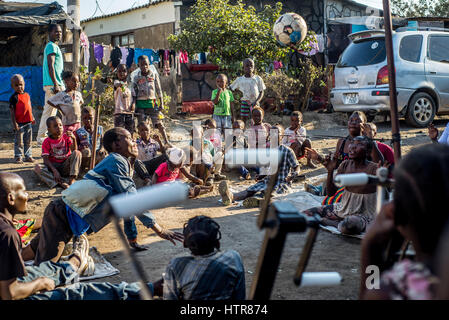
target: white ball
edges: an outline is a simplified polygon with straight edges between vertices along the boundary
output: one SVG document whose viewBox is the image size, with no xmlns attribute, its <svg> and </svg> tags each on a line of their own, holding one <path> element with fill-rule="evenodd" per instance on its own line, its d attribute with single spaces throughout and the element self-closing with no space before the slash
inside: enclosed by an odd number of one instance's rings
<svg viewBox="0 0 449 320">
<path fill-rule="evenodd" d="M 273 32 L 276 39 L 282 46 L 287 46 L 290 44 L 298 44 L 304 40 L 306 36 L 307 32 L 307 26 L 305 20 L 299 15 L 295 13 L 285 13 L 277 19 L 273 27 Z"/>
</svg>

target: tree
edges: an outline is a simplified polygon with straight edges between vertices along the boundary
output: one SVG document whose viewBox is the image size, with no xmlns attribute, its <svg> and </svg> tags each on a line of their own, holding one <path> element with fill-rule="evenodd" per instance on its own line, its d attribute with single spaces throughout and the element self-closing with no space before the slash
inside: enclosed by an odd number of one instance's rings
<svg viewBox="0 0 449 320">
<path fill-rule="evenodd" d="M 177 35 L 170 35 L 168 39 L 171 47 L 177 50 L 185 50 L 190 54 L 202 52 L 209 52 L 208 60 L 226 70 L 229 76 L 233 77 L 241 71 L 243 60 L 249 57 L 253 58 L 257 69 L 260 73 L 275 60 L 286 62 L 287 54 L 291 49 L 287 47 L 281 47 L 276 41 L 272 32 L 273 24 L 281 14 L 282 5 L 279 1 L 273 7 L 268 5 L 261 11 L 257 12 L 253 6 L 246 7 L 242 0 L 238 0 L 232 5 L 229 0 L 198 0 L 191 8 L 190 14 L 181 24 L 181 32 Z"/>
<path fill-rule="evenodd" d="M 445 17 L 449 16 L 449 2 L 446 0 L 391 0 L 393 13 L 399 16 L 404 17 L 423 17 L 427 16 L 434 17 Z"/>
</svg>

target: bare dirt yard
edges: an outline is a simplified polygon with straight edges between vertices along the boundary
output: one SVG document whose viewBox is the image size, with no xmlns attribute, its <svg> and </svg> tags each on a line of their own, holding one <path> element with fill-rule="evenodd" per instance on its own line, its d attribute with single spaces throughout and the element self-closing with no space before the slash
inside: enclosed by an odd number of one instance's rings
<svg viewBox="0 0 449 320">
<path fill-rule="evenodd" d="M 289 235 L 287 239 L 271 299 L 289 299 L 293 300 L 312 299 L 357 299 L 359 286 L 360 250 L 360 240 L 331 234 L 320 230 L 307 271 L 337 271 L 343 276 L 343 282 L 340 286 L 325 288 L 297 288 L 292 281 L 302 248 L 305 242 L 306 234 Z M 219 203 L 218 187 L 213 192 L 170 208 L 161 209 L 154 212 L 157 219 L 162 226 L 178 231 L 182 231 L 183 224 L 191 217 L 202 214 L 212 217 L 220 224 L 222 234 L 221 249 L 236 249 L 243 258 L 246 275 L 247 294 L 251 286 L 264 233 L 255 226 L 259 210 L 233 206 L 225 207 Z M 49 190 L 35 175 L 31 164 L 16 165 L 13 160 L 13 134 L 1 136 L 0 153 L 0 170 L 17 173 L 24 178 L 29 194 L 29 209 L 26 217 L 41 218 L 45 208 L 52 199 L 60 196 L 62 190 L 58 188 Z M 174 257 L 190 254 L 179 242 L 176 246 L 169 242 L 162 240 L 136 220 L 139 233 L 139 242 L 147 245 L 149 249 L 137 254 L 138 259 L 144 264 L 148 279 L 155 281 L 159 279 L 169 261 Z M 305 126 L 312 139 L 313 147 L 326 153 L 334 150 L 337 141 L 336 137 L 327 138 L 317 137 L 322 135 L 343 137 L 347 135 L 346 124 L 348 116 L 341 114 L 323 114 L 309 112 L 304 115 Z M 108 281 L 116 283 L 123 281 L 132 282 L 137 280 L 129 262 L 121 251 L 121 244 L 111 224 L 98 233 L 89 236 L 90 245 L 95 246 L 121 273 L 117 275 L 95 281 Z M 401 119 L 402 153 L 406 154 L 409 150 L 419 145 L 429 143 L 426 129 L 409 128 Z M 198 116 L 185 118 L 175 118 L 166 122 L 172 140 L 184 140 L 180 128 L 189 128 L 193 120 L 204 120 L 208 116 Z M 377 138 L 385 138 L 387 144 L 391 138 L 390 123 L 380 118 L 376 122 L 378 129 Z M 274 123 L 280 122 L 286 127 L 289 123 L 289 117 L 268 116 L 267 122 Z M 324 168 L 320 166 L 316 169 L 301 171 L 309 178 L 325 173 Z M 250 185 L 250 181 L 240 181 L 237 174 L 226 173 L 234 185 Z M 435 119 L 434 123 L 441 132 L 448 121 L 448 117 Z M 33 155 L 38 163 L 42 163 L 41 153 L 33 141 Z M 305 161 L 301 160 L 301 165 L 305 166 Z M 23 219 L 24 215 L 16 218 Z"/>
</svg>

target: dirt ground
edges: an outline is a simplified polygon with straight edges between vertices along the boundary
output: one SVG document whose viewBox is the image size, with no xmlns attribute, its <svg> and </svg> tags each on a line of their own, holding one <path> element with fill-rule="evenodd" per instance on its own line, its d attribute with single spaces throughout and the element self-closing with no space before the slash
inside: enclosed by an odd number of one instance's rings
<svg viewBox="0 0 449 320">
<path fill-rule="evenodd" d="M 312 299 L 338 300 L 357 299 L 359 286 L 360 248 L 360 240 L 331 234 L 325 231 L 320 231 L 308 266 L 306 271 L 337 271 L 343 276 L 343 282 L 340 286 L 325 288 L 299 288 L 294 285 L 293 278 L 305 240 L 306 234 L 296 234 L 288 236 L 271 299 L 307 300 Z M 221 245 L 222 249 L 236 249 L 242 256 L 246 274 L 247 295 L 250 290 L 264 233 L 255 226 L 259 209 L 246 209 L 242 207 L 224 207 L 219 202 L 218 187 L 214 192 L 172 207 L 153 211 L 160 225 L 181 232 L 184 223 L 191 217 L 201 214 L 213 217 L 221 226 L 222 238 Z M 42 217 L 45 208 L 50 201 L 62 193 L 60 188 L 50 190 L 39 181 L 32 170 L 33 165 L 29 164 L 16 165 L 13 160 L 13 134 L 0 137 L 0 170 L 14 172 L 23 177 L 30 196 L 27 217 Z M 179 242 L 176 246 L 167 241 L 162 240 L 136 220 L 139 233 L 138 239 L 141 244 L 146 244 L 149 249 L 136 255 L 145 267 L 148 279 L 156 281 L 160 278 L 171 258 L 189 254 Z M 312 139 L 313 147 L 326 153 L 334 150 L 338 138 L 323 138 L 318 135 L 337 136 L 347 136 L 346 126 L 347 116 L 342 114 L 322 114 L 310 112 L 304 115 L 305 126 Z M 117 276 L 97 280 L 117 283 L 123 281 L 137 281 L 131 266 L 121 251 L 121 244 L 111 224 L 98 233 L 89 236 L 90 245 L 95 247 L 121 272 Z M 429 142 L 426 129 L 409 128 L 401 119 L 402 153 L 406 154 L 411 148 Z M 204 120 L 208 116 L 197 116 L 183 119 L 177 118 L 166 122 L 172 140 L 185 138 L 179 128 L 188 128 L 193 120 Z M 390 123 L 380 118 L 375 120 L 378 127 L 378 138 L 385 138 L 388 143 L 391 138 Z M 289 117 L 278 117 L 269 115 L 265 121 L 272 123 L 280 122 L 286 127 L 289 123 Z M 325 173 L 325 169 L 321 166 L 312 170 L 300 170 L 309 178 Z M 227 173 L 234 185 L 248 185 L 252 182 L 238 180 L 236 174 Z M 443 130 L 449 118 L 436 118 L 434 123 L 438 129 Z M 41 163 L 40 151 L 33 141 L 33 156 Z M 306 165 L 302 160 L 301 165 Z"/>
</svg>

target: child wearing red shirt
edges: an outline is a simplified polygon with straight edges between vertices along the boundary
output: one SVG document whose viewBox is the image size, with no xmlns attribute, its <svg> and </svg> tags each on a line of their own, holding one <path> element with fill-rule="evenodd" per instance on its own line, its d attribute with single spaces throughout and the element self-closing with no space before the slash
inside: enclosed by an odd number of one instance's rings
<svg viewBox="0 0 449 320">
<path fill-rule="evenodd" d="M 164 162 L 158 167 L 153 175 L 152 184 L 156 184 L 166 182 L 172 182 L 180 178 L 180 169 L 185 161 L 186 157 L 185 153 L 182 149 L 176 148 L 171 148 L 167 150 L 168 161 Z"/>
<path fill-rule="evenodd" d="M 76 138 L 71 131 L 67 131 L 67 133 L 63 133 L 63 126 L 59 117 L 49 117 L 47 120 L 47 125 L 49 136 L 42 144 L 42 155 L 44 162 L 45 168 L 42 169 L 39 165 L 36 164 L 35 171 L 44 183 L 45 182 L 50 188 L 54 188 L 58 184 L 64 189 L 68 188 L 76 179 L 79 173 L 82 159 L 82 154 L 77 148 Z M 69 178 L 67 180 L 62 178 Z"/>
<path fill-rule="evenodd" d="M 25 84 L 23 76 L 19 74 L 16 74 L 11 77 L 11 87 L 14 89 L 15 93 L 11 96 L 9 101 L 10 105 L 11 119 L 15 135 L 14 150 L 14 156 L 16 163 L 23 164 L 22 153 L 25 157 L 25 162 L 34 162 L 32 155 L 31 140 L 32 142 L 32 125 L 35 121 L 32 113 L 32 109 L 30 97 L 28 93 L 24 92 Z"/>
</svg>

